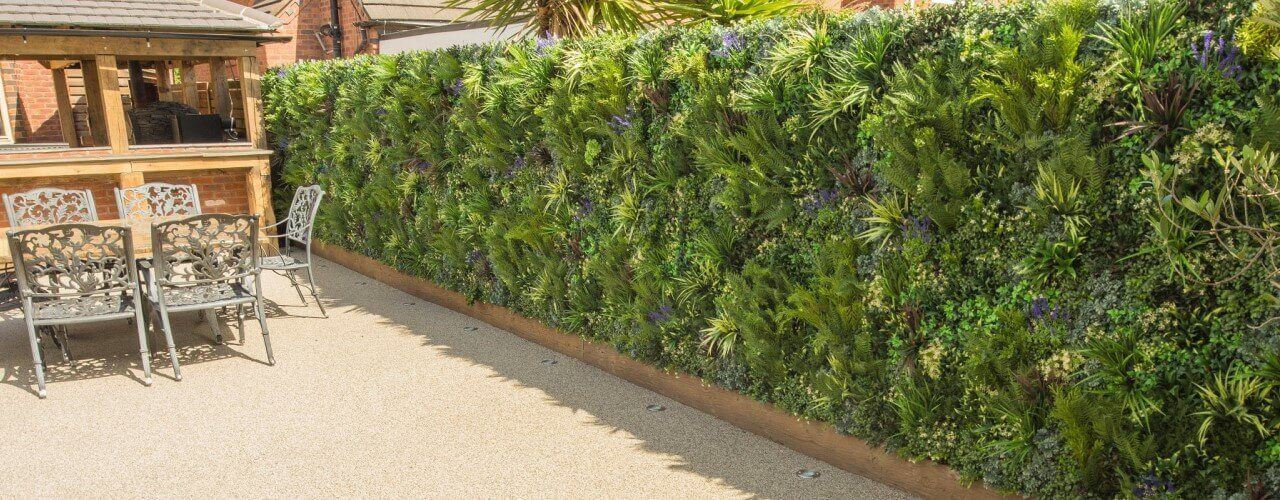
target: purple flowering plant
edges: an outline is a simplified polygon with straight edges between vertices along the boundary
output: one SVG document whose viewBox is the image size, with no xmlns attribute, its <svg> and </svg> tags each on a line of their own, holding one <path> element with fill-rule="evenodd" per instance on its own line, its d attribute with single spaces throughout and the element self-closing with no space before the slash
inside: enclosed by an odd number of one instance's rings
<svg viewBox="0 0 1280 500">
<path fill-rule="evenodd" d="M 535 52 L 539 55 L 545 55 L 547 51 L 558 43 L 560 39 L 559 37 L 549 32 L 544 32 L 544 33 L 536 37 L 535 44 Z"/>
<path fill-rule="evenodd" d="M 595 203 L 589 198 L 583 198 L 579 203 L 577 210 L 573 216 L 573 220 L 578 221 L 585 219 L 594 213 L 595 207 Z"/>
<path fill-rule="evenodd" d="M 410 167 L 415 171 L 419 173 L 424 173 L 428 171 L 432 166 L 432 162 L 426 159 L 419 158 L 413 161 Z"/>
<path fill-rule="evenodd" d="M 669 321 L 671 317 L 672 310 L 671 306 L 664 304 L 654 311 L 647 313 L 647 317 L 650 322 L 656 324 L 660 324 Z"/>
<path fill-rule="evenodd" d="M 525 156 L 521 155 L 516 157 L 513 161 L 511 166 L 507 169 L 506 177 L 510 179 L 516 177 L 526 166 L 526 161 Z"/>
<path fill-rule="evenodd" d="M 1207 30 L 1200 39 L 1193 42 L 1191 47 L 1192 53 L 1202 70 L 1220 73 L 1222 77 L 1235 80 L 1239 79 L 1242 74 L 1242 68 L 1240 64 L 1240 50 L 1234 41 L 1234 36 L 1227 38 L 1220 35 L 1216 36 L 1214 30 Z"/>
<path fill-rule="evenodd" d="M 612 115 L 608 123 L 611 129 L 617 134 L 621 134 L 630 128 L 633 124 L 634 116 L 634 109 L 629 106 L 624 114 L 616 114 Z"/>
<path fill-rule="evenodd" d="M 916 238 L 925 243 L 930 243 L 933 237 L 934 227 L 932 220 L 929 216 L 918 217 L 912 216 L 907 216 L 903 222 L 901 227 L 904 238 Z"/>
<path fill-rule="evenodd" d="M 709 52 L 714 58 L 724 59 L 730 57 L 733 53 L 742 49 L 745 45 L 745 41 L 744 37 L 735 31 L 727 31 L 721 35 L 721 46 Z"/>
<path fill-rule="evenodd" d="M 1145 474 L 1134 486 L 1133 491 L 1134 498 L 1162 498 L 1175 492 L 1173 482 L 1159 477 L 1152 473 Z"/>
<path fill-rule="evenodd" d="M 834 204 L 839 200 L 839 190 L 832 188 L 825 188 L 812 191 L 801 203 L 801 207 L 807 214 L 812 215 L 818 211 Z"/>
</svg>

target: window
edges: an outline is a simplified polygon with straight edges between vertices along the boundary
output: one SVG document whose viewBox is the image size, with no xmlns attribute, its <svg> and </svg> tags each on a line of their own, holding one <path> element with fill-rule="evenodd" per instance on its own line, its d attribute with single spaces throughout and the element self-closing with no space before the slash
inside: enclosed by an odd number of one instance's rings
<svg viewBox="0 0 1280 500">
<path fill-rule="evenodd" d="M 6 86 L 3 79 L 3 75 L 0 75 L 0 122 L 2 122 L 2 127 L 0 127 L 0 144 L 14 144 L 13 135 L 8 106 L 8 96 L 5 88 Z"/>
</svg>

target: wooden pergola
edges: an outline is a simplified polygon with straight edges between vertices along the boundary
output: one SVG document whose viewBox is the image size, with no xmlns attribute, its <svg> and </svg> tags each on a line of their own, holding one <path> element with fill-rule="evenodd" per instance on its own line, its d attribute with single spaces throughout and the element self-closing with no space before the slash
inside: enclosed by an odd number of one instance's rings
<svg viewBox="0 0 1280 500">
<path fill-rule="evenodd" d="M 153 175 L 203 171 L 242 172 L 250 212 L 271 220 L 269 156 L 262 117 L 258 45 L 288 39 L 264 34 L 164 31 L 59 27 L 0 27 L 0 60 L 36 60 L 51 71 L 60 124 L 67 147 L 44 150 L 16 150 L 0 153 L 0 190 L 5 186 L 52 187 L 71 178 L 113 176 L 115 185 L 129 187 L 144 184 Z M 122 71 L 128 71 L 131 102 L 136 105 L 144 92 L 142 73 L 145 68 L 159 90 L 160 98 L 195 106 L 198 92 L 208 92 L 213 112 L 230 117 L 234 106 L 227 86 L 232 78 L 239 86 L 242 141 L 198 144 L 177 143 L 140 145 L 130 143 L 130 127 L 122 96 Z M 78 135 L 67 71 L 75 67 L 82 70 L 89 134 Z M 197 73 L 208 74 L 208 90 L 197 90 Z M 96 194 L 101 207 L 102 193 Z"/>
</svg>

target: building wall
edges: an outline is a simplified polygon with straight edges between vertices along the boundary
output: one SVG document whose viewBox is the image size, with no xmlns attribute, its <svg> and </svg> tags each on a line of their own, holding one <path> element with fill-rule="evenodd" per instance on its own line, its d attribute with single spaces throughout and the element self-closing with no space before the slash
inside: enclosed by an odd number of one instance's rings
<svg viewBox="0 0 1280 500">
<path fill-rule="evenodd" d="M 4 82 L 4 91 L 15 142 L 23 143 L 44 142 L 63 142 L 61 125 L 57 115 L 57 103 L 53 89 L 51 72 L 35 61 L 4 61 L 0 66 L 0 75 Z"/>
<path fill-rule="evenodd" d="M 145 175 L 145 182 L 164 182 L 174 184 L 195 184 L 200 198 L 201 208 L 204 213 L 221 213 L 240 214 L 249 212 L 249 203 L 244 170 L 202 170 L 196 171 L 162 172 Z"/>
<path fill-rule="evenodd" d="M 100 219 L 114 219 L 119 217 L 114 196 L 114 190 L 118 183 L 118 178 L 114 175 L 99 175 L 95 176 L 57 177 L 38 178 L 6 179 L 0 183 L 0 193 L 9 194 L 41 188 L 53 187 L 72 190 L 78 190 L 89 189 L 93 196 L 97 212 Z M 0 227 L 8 227 L 10 224 L 6 213 L 0 213 Z"/>
<path fill-rule="evenodd" d="M 201 208 L 204 213 L 221 213 L 240 214 L 249 212 L 249 203 L 246 183 L 245 170 L 203 170 L 199 171 L 163 172 L 144 175 L 144 182 L 164 182 L 176 184 L 195 184 L 201 201 Z M 119 219 L 119 213 L 115 200 L 114 190 L 118 185 L 118 177 L 114 175 L 94 175 L 88 176 L 6 179 L 0 185 L 0 193 L 9 194 L 41 188 L 55 187 L 63 189 L 78 190 L 88 189 L 92 192 L 99 219 Z M 0 210 L 0 228 L 10 226 L 7 214 Z"/>
<path fill-rule="evenodd" d="M 282 8 L 271 13 L 285 22 L 278 30 L 279 35 L 292 37 L 289 42 L 268 44 L 260 48 L 260 56 L 267 68 L 291 64 L 298 61 L 331 59 L 333 39 L 325 36 L 317 37 L 322 27 L 331 22 L 330 0 L 288 0 Z M 377 36 L 375 29 L 367 29 L 369 42 L 361 46 L 361 28 L 356 27 L 355 23 L 368 20 L 358 0 L 338 0 L 340 25 L 343 33 L 343 57 L 350 57 L 358 53 L 369 54 L 378 53 Z M 254 0 L 235 0 L 243 4 L 252 4 Z"/>
</svg>

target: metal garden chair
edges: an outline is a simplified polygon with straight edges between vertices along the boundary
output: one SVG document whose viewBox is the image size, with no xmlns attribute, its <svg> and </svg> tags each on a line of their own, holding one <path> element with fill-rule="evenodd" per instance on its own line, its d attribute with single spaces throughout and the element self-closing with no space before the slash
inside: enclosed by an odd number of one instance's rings
<svg viewBox="0 0 1280 500">
<path fill-rule="evenodd" d="M 179 185 L 156 182 L 128 188 L 115 188 L 115 196 L 121 219 L 128 221 L 146 221 L 166 217 L 200 215 L 201 211 L 198 193 L 195 185 Z"/>
<path fill-rule="evenodd" d="M 8 231 L 8 241 L 15 266 L 18 286 L 36 372 L 39 398 L 47 395 L 44 368 L 43 344 L 37 329 L 44 327 L 62 328 L 63 338 L 60 343 L 54 338 L 66 361 L 72 362 L 65 335 L 65 325 L 119 319 L 133 319 L 137 327 L 141 361 L 147 386 L 152 384 L 150 353 L 143 324 L 141 295 L 133 251 L 131 230 L 126 227 L 101 226 L 86 224 L 61 224 L 42 228 Z M 176 354 L 171 350 L 176 365 Z"/>
<path fill-rule="evenodd" d="M 43 188 L 18 193 L 2 195 L 8 219 L 12 227 L 24 227 L 40 225 L 89 222 L 97 221 L 98 217 L 91 190 L 66 190 L 55 188 Z"/>
<path fill-rule="evenodd" d="M 99 220 L 91 190 L 67 190 L 55 188 L 42 188 L 23 192 L 1 195 L 10 226 L 14 228 L 43 225 L 90 222 Z M 17 297 L 14 270 L 8 264 L 0 268 L 0 305 Z M 61 327 L 49 327 L 49 332 L 56 338 L 56 331 Z"/>
<path fill-rule="evenodd" d="M 325 192 L 318 184 L 296 188 L 286 219 L 266 228 L 277 228 L 284 225 L 284 231 L 274 235 L 268 235 L 269 238 L 281 238 L 282 248 L 276 250 L 276 255 L 265 256 L 261 263 L 262 268 L 287 276 L 305 306 L 306 301 L 299 284 L 294 274 L 302 269 L 306 270 L 311 294 L 317 303 L 322 314 L 327 318 L 327 313 L 317 293 L 312 265 L 313 261 L 311 248 L 312 236 L 316 215 Z M 292 248 L 291 242 L 298 244 L 301 248 Z"/>
<path fill-rule="evenodd" d="M 261 328 L 269 364 L 275 364 L 261 295 L 258 232 L 258 219 L 256 215 L 206 214 L 157 223 L 152 226 L 153 259 L 151 264 L 143 268 L 148 299 L 153 311 L 158 314 L 174 363 L 175 376 L 181 380 L 172 337 L 171 312 L 199 311 L 212 316 L 214 309 L 236 306 L 241 340 L 244 336 L 242 306 L 252 303 Z M 221 335 L 214 325 L 217 341 L 221 342 Z"/>
</svg>

